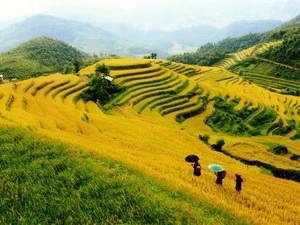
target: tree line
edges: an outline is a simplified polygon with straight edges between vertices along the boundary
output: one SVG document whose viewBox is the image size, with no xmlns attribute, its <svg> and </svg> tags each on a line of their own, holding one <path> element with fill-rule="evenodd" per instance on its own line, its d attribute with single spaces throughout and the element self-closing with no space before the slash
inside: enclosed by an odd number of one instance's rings
<svg viewBox="0 0 300 225">
<path fill-rule="evenodd" d="M 269 59 L 273 61 L 274 61 L 286 64 L 296 67 L 300 68 L 300 27 L 292 29 L 291 28 L 288 32 L 280 33 L 283 35 L 282 38 L 282 44 L 277 46 L 271 46 L 268 50 L 261 54 L 260 55 L 261 57 Z"/>
<path fill-rule="evenodd" d="M 228 38 L 221 41 L 217 43 L 208 43 L 198 48 L 196 52 L 179 54 L 178 55 L 174 55 L 168 58 L 168 60 L 182 63 L 200 65 L 206 66 L 210 66 L 226 58 L 229 53 L 231 53 L 248 48 L 259 43 L 264 35 L 257 33 L 253 33 L 255 34 L 250 33 L 250 34 L 235 38 Z"/>
</svg>

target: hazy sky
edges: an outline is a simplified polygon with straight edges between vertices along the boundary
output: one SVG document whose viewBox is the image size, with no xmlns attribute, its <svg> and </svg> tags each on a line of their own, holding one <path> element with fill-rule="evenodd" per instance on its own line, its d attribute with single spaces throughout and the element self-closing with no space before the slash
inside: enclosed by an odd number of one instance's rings
<svg viewBox="0 0 300 225">
<path fill-rule="evenodd" d="M 186 26 L 201 25 L 206 24 L 218 26 L 222 26 L 234 21 L 245 20 L 275 19 L 285 21 L 292 18 L 300 13 L 300 0 L 0 0 L 0 21 L 5 20 L 12 20 L 40 13 L 45 13 L 57 16 L 81 20 L 87 20 L 96 22 L 98 20 L 116 22 L 120 22 L 133 25 L 144 28 L 157 28 L 172 29 Z"/>
</svg>

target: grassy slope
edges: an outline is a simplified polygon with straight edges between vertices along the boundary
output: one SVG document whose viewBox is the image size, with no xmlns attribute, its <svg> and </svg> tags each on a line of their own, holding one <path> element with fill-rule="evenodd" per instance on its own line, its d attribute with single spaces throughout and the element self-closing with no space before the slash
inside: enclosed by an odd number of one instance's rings
<svg viewBox="0 0 300 225">
<path fill-rule="evenodd" d="M 218 209 L 206 202 L 195 201 L 186 191 L 177 191 L 150 178 L 145 177 L 142 173 L 124 166 L 111 159 L 88 153 L 75 147 L 54 141 L 36 134 L 30 134 L 25 130 L 5 126 L 0 128 L 0 152 L 1 156 L 0 171 L 0 223 L 5 224 L 51 224 L 93 224 L 97 223 L 110 224 L 174 224 L 178 221 L 182 224 L 208 224 L 217 221 L 224 224 L 247 224 L 242 220 L 238 219 L 226 212 Z"/>
<path fill-rule="evenodd" d="M 211 144 L 220 137 L 224 138 L 226 143 L 225 148 L 237 154 L 243 153 L 254 158 L 258 157 L 280 167 L 289 168 L 299 168 L 299 163 L 291 161 L 283 157 L 273 155 L 259 142 L 278 143 L 283 143 L 293 151 L 298 152 L 298 141 L 291 141 L 284 137 L 235 137 L 224 134 L 214 133 L 199 121 L 195 123 L 188 123 L 178 124 L 174 121 L 157 116 L 138 114 L 128 105 L 118 107 L 112 112 L 116 115 L 105 115 L 91 103 L 86 104 L 62 98 L 67 85 L 59 88 L 57 83 L 63 83 L 64 79 L 70 79 L 70 84 L 76 84 L 79 77 L 54 75 L 56 76 L 43 77 L 17 83 L 1 85 L 0 102 L 0 124 L 10 124 L 19 125 L 59 140 L 69 142 L 79 146 L 83 149 L 99 156 L 112 158 L 120 163 L 137 171 L 144 176 L 166 185 L 174 191 L 181 190 L 193 196 L 193 202 L 210 202 L 223 211 L 230 211 L 238 217 L 245 217 L 254 224 L 299 224 L 298 214 L 300 202 L 297 196 L 299 184 L 292 181 L 278 179 L 262 174 L 259 168 L 246 166 L 220 153 L 213 151 L 198 140 L 198 134 L 205 132 L 211 136 Z M 247 83 L 220 81 L 221 78 L 234 76 L 223 70 L 214 68 L 214 69 L 198 75 L 194 78 L 204 90 L 212 94 L 224 96 L 228 94 L 231 99 L 238 93 L 245 100 L 252 101 L 254 106 L 258 102 L 271 105 L 276 104 L 282 104 L 285 100 L 275 93 L 270 93 L 256 86 Z M 222 188 L 215 185 L 215 177 L 207 168 L 208 164 L 217 162 L 221 164 L 227 169 L 228 175 Z M 191 166 L 183 161 L 184 157 L 192 152 L 200 155 L 203 174 L 198 180 L 192 176 Z M 244 188 L 241 195 L 236 194 L 234 190 L 234 176 L 236 172 L 241 173 L 245 179 Z M 216 224 L 219 216 L 219 211 L 214 219 L 196 220 L 207 224 Z M 38 87 L 51 80 L 55 80 L 55 82 L 38 90 L 34 97 L 31 93 Z M 53 98 L 54 92 L 59 91 Z M 193 210 L 194 206 L 188 209 Z M 56 90 L 52 89 L 56 85 Z"/>
</svg>

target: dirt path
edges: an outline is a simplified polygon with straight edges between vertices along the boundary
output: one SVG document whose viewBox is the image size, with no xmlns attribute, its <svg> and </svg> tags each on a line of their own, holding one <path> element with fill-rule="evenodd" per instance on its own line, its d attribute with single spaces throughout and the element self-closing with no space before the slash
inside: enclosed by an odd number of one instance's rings
<svg viewBox="0 0 300 225">
<path fill-rule="evenodd" d="M 263 58 L 255 56 L 254 57 L 254 58 L 262 61 L 274 64 L 285 67 L 291 69 L 300 71 L 300 68 L 298 68 L 285 64 L 277 62 Z"/>
<path fill-rule="evenodd" d="M 251 55 L 251 57 L 252 57 L 259 60 L 270 63 L 281 66 L 291 69 L 300 71 L 300 68 L 298 68 L 285 64 L 274 61 L 267 59 L 259 57 L 258 57 L 256 53 L 257 49 L 256 50 L 255 49 Z"/>
</svg>

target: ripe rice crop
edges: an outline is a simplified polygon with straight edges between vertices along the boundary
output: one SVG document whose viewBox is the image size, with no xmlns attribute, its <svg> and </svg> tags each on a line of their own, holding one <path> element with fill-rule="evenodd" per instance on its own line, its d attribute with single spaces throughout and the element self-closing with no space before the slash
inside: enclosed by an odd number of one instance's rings
<svg viewBox="0 0 300 225">
<path fill-rule="evenodd" d="M 262 160 L 283 168 L 299 169 L 299 165 L 285 157 L 271 155 L 261 142 L 273 142 L 286 145 L 291 152 L 299 154 L 299 142 L 280 136 L 235 137 L 224 133 L 216 133 L 202 121 L 214 111 L 214 97 L 221 96 L 230 99 L 239 98 L 244 104 L 261 105 L 262 109 L 266 107 L 272 108 L 278 105 L 277 117 L 299 121 L 297 115 L 283 114 L 283 109 L 293 109 L 296 105 L 298 97 L 283 96 L 277 93 L 270 92 L 256 85 L 234 80 L 237 75 L 228 72 L 217 68 L 210 69 L 199 67 L 203 72 L 199 75 L 189 77 L 179 74 L 177 87 L 188 81 L 187 89 L 191 90 L 198 86 L 191 94 L 191 103 L 196 103 L 198 96 L 202 96 L 207 94 L 209 101 L 204 112 L 179 124 L 173 118 L 160 117 L 156 114 L 152 116 L 148 109 L 146 115 L 139 114 L 134 109 L 133 105 L 127 104 L 113 108 L 110 115 L 104 114 L 100 108 L 93 102 L 74 101 L 57 101 L 59 97 L 72 90 L 75 86 L 84 84 L 76 75 L 52 75 L 40 78 L 34 78 L 29 81 L 20 81 L 17 87 L 9 83 L 0 85 L 0 123 L 23 127 L 58 140 L 71 143 L 84 149 L 84 151 L 110 158 L 125 166 L 137 171 L 143 175 L 169 187 L 175 191 L 179 190 L 192 196 L 195 202 L 209 202 L 223 212 L 230 212 L 239 218 L 245 218 L 251 224 L 293 225 L 300 224 L 300 219 L 298 213 L 300 211 L 299 183 L 291 180 L 275 178 L 262 169 L 255 166 L 248 166 L 238 161 L 212 149 L 199 140 L 198 134 L 208 134 L 210 138 L 209 143 L 213 145 L 220 137 L 225 140 L 225 149 L 239 156 L 255 160 Z M 192 153 L 199 154 L 202 167 L 202 177 L 193 177 L 191 165 L 183 160 L 185 156 Z M 215 185 L 216 176 L 207 168 L 210 163 L 218 163 L 226 168 L 227 174 L 222 187 Z M 111 59 L 107 64 L 115 65 L 119 72 L 124 68 L 146 65 L 150 67 L 145 61 L 135 64 L 135 60 L 121 61 Z M 237 193 L 234 189 L 234 173 L 241 173 L 244 179 L 242 193 Z M 12 105 L 11 111 L 6 110 L 6 102 L 13 96 L 15 101 Z M 176 96 L 190 92 L 185 89 L 177 93 L 172 93 Z M 31 91 L 37 86 L 41 87 L 33 97 Z M 135 100 L 142 97 L 142 93 L 137 90 Z M 169 89 L 168 85 L 174 88 L 175 82 L 162 86 Z M 144 94 L 145 102 L 153 100 L 153 95 L 147 99 Z M 55 81 L 44 86 L 43 82 Z M 26 102 L 25 110 L 22 102 Z M 70 83 L 63 83 L 68 79 Z M 210 223 L 219 223 L 215 220 Z M 137 189 L 136 194 L 141 194 Z"/>
</svg>

